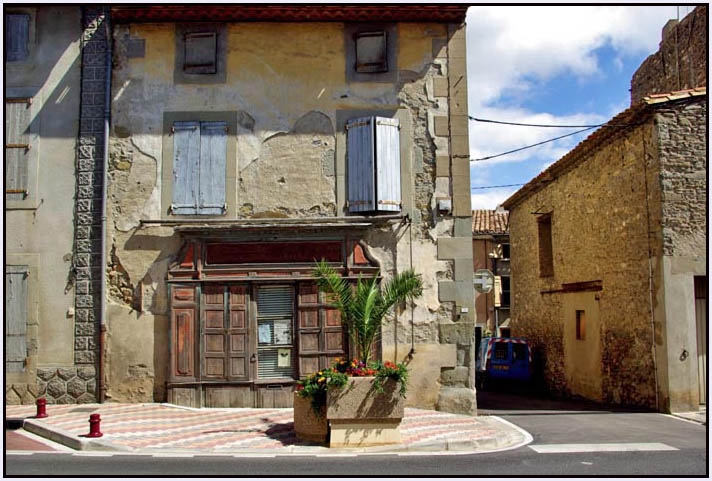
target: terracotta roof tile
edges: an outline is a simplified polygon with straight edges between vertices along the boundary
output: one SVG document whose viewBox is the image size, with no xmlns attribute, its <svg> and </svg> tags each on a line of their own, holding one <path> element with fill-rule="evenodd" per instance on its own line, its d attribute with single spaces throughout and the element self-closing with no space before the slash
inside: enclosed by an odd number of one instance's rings
<svg viewBox="0 0 712 481">
<path fill-rule="evenodd" d="M 492 234 L 509 234 L 508 221 L 509 214 L 510 213 L 492 210 L 474 210 L 472 213 L 472 229 L 473 235 Z"/>
<path fill-rule="evenodd" d="M 304 22 L 315 21 L 322 22 L 371 21 L 394 22 L 437 22 L 460 23 L 464 21 L 468 5 L 463 4 L 449 5 L 437 4 L 397 5 L 309 5 L 289 4 L 261 5 L 257 4 L 231 5 L 139 5 L 112 7 L 112 20 L 117 23 L 130 22 L 167 22 L 212 21 L 234 22 L 249 21 Z"/>
</svg>

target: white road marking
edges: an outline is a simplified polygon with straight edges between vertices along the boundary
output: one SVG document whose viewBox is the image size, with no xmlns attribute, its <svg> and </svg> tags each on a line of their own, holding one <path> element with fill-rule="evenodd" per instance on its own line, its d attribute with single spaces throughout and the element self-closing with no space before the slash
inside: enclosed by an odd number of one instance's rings
<svg viewBox="0 0 712 481">
<path fill-rule="evenodd" d="M 545 454 L 558 453 L 572 453 L 595 452 L 619 452 L 642 451 L 670 451 L 679 449 L 661 443 L 605 443 L 601 444 L 548 444 L 530 445 L 529 448 L 539 453 Z"/>
</svg>

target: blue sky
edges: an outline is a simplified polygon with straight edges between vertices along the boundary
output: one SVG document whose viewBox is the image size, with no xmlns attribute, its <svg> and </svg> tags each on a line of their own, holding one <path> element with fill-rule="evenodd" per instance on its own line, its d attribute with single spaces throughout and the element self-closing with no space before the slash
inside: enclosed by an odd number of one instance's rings
<svg viewBox="0 0 712 481">
<path fill-rule="evenodd" d="M 641 63 L 658 49 L 663 26 L 670 19 L 682 18 L 694 8 L 689 4 L 677 6 L 588 6 L 580 5 L 558 6 L 476 6 L 468 8 L 467 21 L 468 77 L 468 104 L 470 117 L 521 123 L 556 125 L 587 125 L 603 123 L 630 105 L 630 79 Z M 594 130 L 512 154 L 470 164 L 473 209 L 493 209 L 517 190 L 519 186 L 477 189 L 481 187 L 526 183 L 573 148 Z M 579 130 L 574 128 L 541 128 L 500 125 L 470 121 L 470 150 L 472 159 L 492 156 Z"/>
</svg>

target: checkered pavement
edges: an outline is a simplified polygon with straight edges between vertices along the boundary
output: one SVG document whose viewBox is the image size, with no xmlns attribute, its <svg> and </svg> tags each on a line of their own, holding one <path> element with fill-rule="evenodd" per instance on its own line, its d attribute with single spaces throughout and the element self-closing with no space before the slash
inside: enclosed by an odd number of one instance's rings
<svg viewBox="0 0 712 481">
<path fill-rule="evenodd" d="M 222 453 L 261 450 L 274 453 L 281 450 L 298 451 L 300 447 L 318 446 L 297 439 L 293 429 L 293 409 L 193 409 L 164 404 L 107 404 L 47 405 L 48 417 L 40 420 L 49 430 L 56 429 L 75 437 L 82 437 L 89 432 L 89 415 L 99 413 L 101 418 L 102 441 L 132 451 L 160 451 L 171 450 Z M 475 417 L 407 408 L 400 427 L 402 443 L 398 448 L 411 450 L 444 443 L 470 443 L 496 439 L 504 428 L 487 417 Z M 36 412 L 35 406 L 6 406 L 6 418 L 32 418 Z"/>
</svg>

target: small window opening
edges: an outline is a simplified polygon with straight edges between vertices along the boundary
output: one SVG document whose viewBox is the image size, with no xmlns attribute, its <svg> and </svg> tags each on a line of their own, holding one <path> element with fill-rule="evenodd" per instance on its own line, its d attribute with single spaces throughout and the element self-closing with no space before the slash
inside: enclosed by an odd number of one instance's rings
<svg viewBox="0 0 712 481">
<path fill-rule="evenodd" d="M 538 237 L 539 257 L 540 277 L 553 276 L 554 271 L 553 266 L 552 226 L 551 213 L 540 216 L 537 220 L 538 224 Z"/>
<path fill-rule="evenodd" d="M 214 32 L 197 32 L 185 34 L 184 71 L 191 74 L 215 74 L 217 70 L 217 34 Z"/>
<path fill-rule="evenodd" d="M 30 16 L 25 14 L 6 14 L 5 17 L 4 33 L 6 61 L 10 62 L 26 60 L 29 55 L 28 45 L 29 41 Z"/>
<path fill-rule="evenodd" d="M 585 340 L 586 332 L 586 322 L 585 311 L 581 310 L 576 310 L 576 340 Z"/>
<path fill-rule="evenodd" d="M 360 73 L 379 73 L 388 71 L 387 52 L 387 37 L 385 31 L 378 31 L 374 32 L 365 32 L 356 34 L 355 38 L 356 50 L 356 71 Z"/>
</svg>

